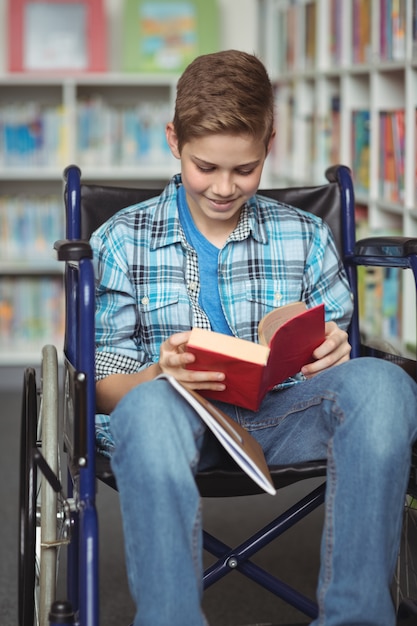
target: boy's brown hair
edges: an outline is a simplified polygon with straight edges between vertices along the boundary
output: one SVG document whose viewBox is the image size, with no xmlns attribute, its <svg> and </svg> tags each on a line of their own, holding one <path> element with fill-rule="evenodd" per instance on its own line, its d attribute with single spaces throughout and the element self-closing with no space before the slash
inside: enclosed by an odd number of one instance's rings
<svg viewBox="0 0 417 626">
<path fill-rule="evenodd" d="M 195 138 L 213 134 L 225 133 L 234 134 L 247 134 L 264 141 L 266 148 L 272 135 L 274 126 L 274 92 L 265 67 L 257 57 L 242 51 L 227 50 L 220 52 L 199 56 L 187 67 L 178 81 L 175 111 L 173 122 L 180 153 L 185 143 Z"/>
</svg>

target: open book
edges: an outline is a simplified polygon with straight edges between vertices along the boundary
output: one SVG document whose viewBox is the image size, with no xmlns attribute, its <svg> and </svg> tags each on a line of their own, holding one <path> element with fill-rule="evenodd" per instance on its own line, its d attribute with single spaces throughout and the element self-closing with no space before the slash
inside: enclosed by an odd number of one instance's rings
<svg viewBox="0 0 417 626">
<path fill-rule="evenodd" d="M 197 359 L 187 367 L 195 370 L 225 372 L 225 391 L 209 391 L 200 393 L 210 398 L 222 401 L 257 411 L 266 393 L 278 384 L 299 372 L 301 368 L 312 360 L 312 353 L 323 341 L 325 336 L 324 307 L 323 303 L 307 310 L 305 303 L 297 302 L 283 306 L 268 313 L 260 322 L 258 328 L 259 344 L 234 337 L 198 328 L 193 328 L 187 346 L 187 351 L 192 352 Z"/>
<path fill-rule="evenodd" d="M 222 411 L 213 405 L 198 393 L 185 387 L 170 375 L 162 374 L 158 378 L 164 378 L 188 401 L 225 449 L 236 462 L 263 490 L 272 495 L 276 493 L 262 449 L 258 442 L 243 428 Z"/>
</svg>

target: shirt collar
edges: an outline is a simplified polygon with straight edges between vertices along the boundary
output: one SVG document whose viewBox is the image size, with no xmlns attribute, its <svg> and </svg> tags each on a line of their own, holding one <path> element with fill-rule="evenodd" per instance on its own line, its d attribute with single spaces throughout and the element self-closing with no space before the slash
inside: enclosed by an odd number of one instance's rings
<svg viewBox="0 0 417 626">
<path fill-rule="evenodd" d="M 184 236 L 179 219 L 177 203 L 177 196 L 178 188 L 182 185 L 181 174 L 176 174 L 172 178 L 159 197 L 155 208 L 154 217 L 154 227 L 152 228 L 151 243 L 150 241 L 151 249 L 155 249 L 184 241 Z M 243 205 L 239 221 L 236 227 L 229 237 L 228 241 L 243 241 L 251 236 L 260 243 L 267 243 L 268 239 L 266 230 L 262 218 L 262 212 L 258 196 L 255 195 Z"/>
</svg>

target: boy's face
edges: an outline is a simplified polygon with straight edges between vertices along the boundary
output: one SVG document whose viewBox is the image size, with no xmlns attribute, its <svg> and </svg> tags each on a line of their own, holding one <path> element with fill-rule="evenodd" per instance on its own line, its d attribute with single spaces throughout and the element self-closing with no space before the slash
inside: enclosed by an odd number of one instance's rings
<svg viewBox="0 0 417 626">
<path fill-rule="evenodd" d="M 216 134 L 193 139 L 186 143 L 179 153 L 175 132 L 170 123 L 167 127 L 167 139 L 174 156 L 181 160 L 181 173 L 189 208 L 197 227 L 208 239 L 212 239 L 211 235 L 217 233 L 219 237 L 226 236 L 235 228 L 239 218 L 241 206 L 257 191 L 267 153 L 264 142 L 245 135 L 230 135 Z"/>
</svg>

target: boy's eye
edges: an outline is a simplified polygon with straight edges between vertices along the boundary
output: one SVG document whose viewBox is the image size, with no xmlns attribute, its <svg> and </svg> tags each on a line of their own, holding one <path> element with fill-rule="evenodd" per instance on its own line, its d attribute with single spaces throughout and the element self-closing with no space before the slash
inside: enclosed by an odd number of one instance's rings
<svg viewBox="0 0 417 626">
<path fill-rule="evenodd" d="M 210 173 L 216 170 L 215 166 L 205 166 L 196 164 L 197 169 L 203 173 Z M 235 170 L 238 175 L 243 176 L 248 176 L 252 174 L 254 170 L 254 168 L 246 169 L 239 169 L 239 168 Z"/>
<path fill-rule="evenodd" d="M 248 170 L 237 170 L 238 175 L 247 176 L 253 173 L 254 170 L 252 169 Z"/>
</svg>

